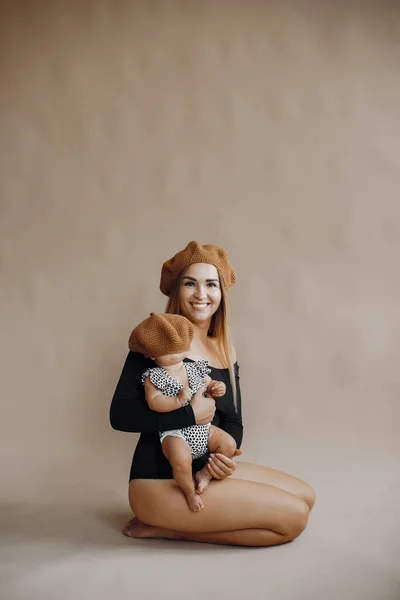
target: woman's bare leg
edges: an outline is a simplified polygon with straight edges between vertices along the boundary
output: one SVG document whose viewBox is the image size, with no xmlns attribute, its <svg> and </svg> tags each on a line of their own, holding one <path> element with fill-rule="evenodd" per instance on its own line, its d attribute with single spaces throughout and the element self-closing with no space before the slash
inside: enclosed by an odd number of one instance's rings
<svg viewBox="0 0 400 600">
<path fill-rule="evenodd" d="M 140 538 L 157 538 L 208 543 L 224 545 L 234 545 L 241 546 L 260 547 L 283 544 L 292 541 L 295 537 L 289 538 L 284 535 L 271 531 L 259 529 L 249 529 L 225 532 L 203 533 L 176 532 L 150 526 L 145 524 L 135 517 L 124 527 L 123 532 L 127 537 Z"/>
<path fill-rule="evenodd" d="M 302 532 L 307 524 L 309 509 L 303 500 L 283 490 L 268 485 L 235 479 L 227 479 L 223 481 L 212 481 L 204 494 L 205 500 L 205 509 L 197 513 L 191 512 L 174 480 L 135 480 L 130 483 L 130 501 L 132 509 L 140 521 L 131 521 L 124 530 L 125 534 L 134 537 L 159 537 L 225 544 L 252 546 L 266 546 L 285 543 L 292 540 Z"/>
<path fill-rule="evenodd" d="M 239 479 L 267 484 L 289 492 L 303 499 L 307 504 L 311 511 L 315 502 L 315 493 L 309 484 L 295 477 L 275 469 L 270 468 L 247 462 L 237 461 L 236 470 L 230 478 Z"/>
<path fill-rule="evenodd" d="M 185 440 L 181 438 L 173 436 L 166 436 L 162 443 L 162 449 L 165 456 L 171 465 L 175 481 L 184 494 L 189 507 L 191 510 L 196 512 L 202 510 L 204 506 L 202 500 L 196 493 L 192 473 L 192 460 L 191 449 Z"/>
<path fill-rule="evenodd" d="M 208 446 L 210 453 L 221 453 L 229 458 L 234 456 L 236 449 L 236 440 L 226 432 L 219 428 L 211 425 L 208 440 Z M 198 494 L 202 494 L 207 488 L 213 477 L 208 468 L 208 463 L 202 469 L 195 474 L 196 488 Z"/>
</svg>

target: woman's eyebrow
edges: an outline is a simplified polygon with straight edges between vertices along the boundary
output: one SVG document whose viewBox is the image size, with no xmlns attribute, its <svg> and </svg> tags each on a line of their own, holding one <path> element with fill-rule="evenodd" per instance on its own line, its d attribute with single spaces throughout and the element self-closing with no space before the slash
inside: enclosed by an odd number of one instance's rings
<svg viewBox="0 0 400 600">
<path fill-rule="evenodd" d="M 184 276 L 183 280 L 184 279 L 188 279 L 192 281 L 197 282 L 197 279 L 193 277 L 188 276 Z M 215 282 L 219 283 L 219 280 L 217 279 L 206 279 L 206 282 Z"/>
</svg>

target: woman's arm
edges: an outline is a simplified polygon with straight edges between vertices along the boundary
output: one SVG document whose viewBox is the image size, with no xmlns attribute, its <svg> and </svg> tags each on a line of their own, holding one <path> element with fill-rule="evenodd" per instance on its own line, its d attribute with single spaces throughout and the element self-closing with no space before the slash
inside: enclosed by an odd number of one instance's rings
<svg viewBox="0 0 400 600">
<path fill-rule="evenodd" d="M 237 456 L 243 453 L 239 449 L 241 445 L 243 434 L 243 430 L 241 406 L 241 397 L 239 379 L 239 369 L 237 364 L 235 364 L 235 375 L 237 394 L 237 399 L 238 409 L 236 413 L 233 405 L 221 415 L 219 427 L 231 435 L 236 440 L 237 449 L 234 456 Z M 233 474 L 236 468 L 234 457 L 227 457 L 219 453 L 217 454 L 212 454 L 210 458 L 209 469 L 213 478 L 221 480 Z"/>
<path fill-rule="evenodd" d="M 215 454 L 211 454 L 210 458 L 209 469 L 213 478 L 221 480 L 233 474 L 236 468 L 235 457 L 243 453 L 240 449 L 243 436 L 240 383 L 239 378 L 239 368 L 236 362 L 234 365 L 235 379 L 237 394 L 237 410 L 236 412 L 232 402 L 229 406 L 224 405 L 223 410 L 220 410 L 220 420 L 218 426 L 233 437 L 235 439 L 237 448 L 233 457 L 228 457 L 219 453 Z"/>
<path fill-rule="evenodd" d="M 148 367 L 154 366 L 153 362 L 140 354 L 129 352 L 113 397 L 110 409 L 110 422 L 112 427 L 117 430 L 127 432 L 154 433 L 167 430 L 184 428 L 195 424 L 195 415 L 190 404 L 172 412 L 158 413 L 151 410 L 146 402 L 141 377 Z"/>
<path fill-rule="evenodd" d="M 210 455 L 210 461 L 208 464 L 209 471 L 214 479 L 222 480 L 233 474 L 236 468 L 235 457 L 243 453 L 240 449 L 243 436 L 243 430 L 241 404 L 241 398 L 239 378 L 239 369 L 237 364 L 234 365 L 237 394 L 237 412 L 232 403 L 220 405 L 219 413 L 220 419 L 217 426 L 232 436 L 235 440 L 237 448 L 233 457 L 229 457 L 219 453 Z"/>
<path fill-rule="evenodd" d="M 243 434 L 242 409 L 241 402 L 241 396 L 239 374 L 239 367 L 236 362 L 234 366 L 237 395 L 237 413 L 233 405 L 225 412 L 221 414 L 220 422 L 218 426 L 232 436 L 235 440 L 238 448 L 240 448 L 242 442 Z"/>
<path fill-rule="evenodd" d="M 233 437 L 235 439 L 238 450 L 242 444 L 243 434 L 243 428 L 241 412 L 239 414 L 239 393 L 238 395 L 238 413 L 236 414 L 228 415 L 222 418 L 218 426 Z"/>
</svg>

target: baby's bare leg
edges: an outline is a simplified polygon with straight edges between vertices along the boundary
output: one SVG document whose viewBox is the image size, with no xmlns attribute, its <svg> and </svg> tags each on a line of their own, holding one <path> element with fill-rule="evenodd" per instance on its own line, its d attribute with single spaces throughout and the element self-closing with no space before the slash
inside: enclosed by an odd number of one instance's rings
<svg viewBox="0 0 400 600">
<path fill-rule="evenodd" d="M 233 456 L 236 450 L 236 442 L 233 437 L 226 432 L 219 428 L 211 425 L 210 429 L 208 441 L 208 445 L 210 453 L 216 453 L 218 452 L 230 458 Z"/>
<path fill-rule="evenodd" d="M 210 453 L 221 453 L 229 458 L 233 457 L 236 449 L 236 443 L 233 437 L 218 427 L 212 426 L 210 428 L 208 442 L 208 446 Z M 209 482 L 212 478 L 212 476 L 206 464 L 201 471 L 197 472 L 195 476 L 197 489 L 197 493 L 199 494 L 203 493 L 208 486 Z"/>
<path fill-rule="evenodd" d="M 171 465 L 175 481 L 185 495 L 190 509 L 196 512 L 202 509 L 204 505 L 201 499 L 196 493 L 193 481 L 192 472 L 192 462 L 191 449 L 184 439 L 174 436 L 167 436 L 162 443 L 162 449 L 165 456 Z"/>
</svg>

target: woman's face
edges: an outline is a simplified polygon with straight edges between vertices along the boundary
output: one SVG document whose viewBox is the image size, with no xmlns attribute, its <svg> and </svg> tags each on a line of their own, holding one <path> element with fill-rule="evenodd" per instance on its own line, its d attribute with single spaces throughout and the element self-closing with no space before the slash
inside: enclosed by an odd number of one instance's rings
<svg viewBox="0 0 400 600">
<path fill-rule="evenodd" d="M 193 324 L 199 324 L 211 321 L 211 318 L 218 309 L 220 305 L 222 295 L 217 268 L 213 265 L 200 263 L 196 263 L 189 266 L 184 273 L 180 284 L 179 295 L 181 310 L 184 316 L 188 318 Z"/>
</svg>

